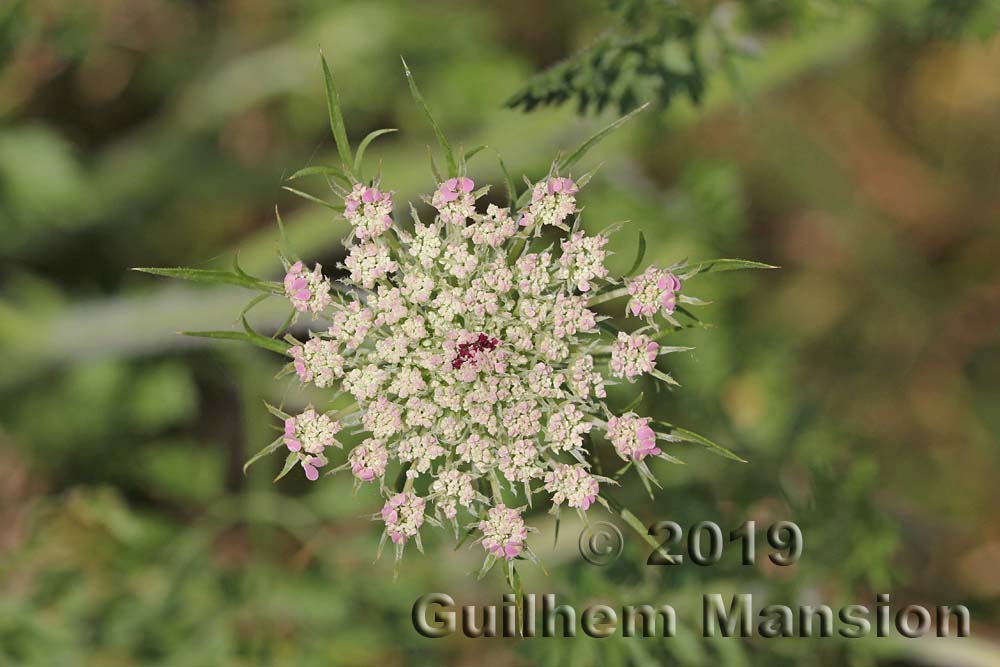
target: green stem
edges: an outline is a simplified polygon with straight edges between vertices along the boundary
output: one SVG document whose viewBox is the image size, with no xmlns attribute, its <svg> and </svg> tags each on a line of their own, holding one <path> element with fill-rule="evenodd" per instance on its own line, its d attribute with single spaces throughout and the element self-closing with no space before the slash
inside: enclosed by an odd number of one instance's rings
<svg viewBox="0 0 1000 667">
<path fill-rule="evenodd" d="M 629 294 L 627 286 L 622 288 L 616 289 L 599 296 L 594 297 L 587 303 L 588 307 L 592 307 L 596 305 L 617 299 L 628 295 Z"/>
<path fill-rule="evenodd" d="M 602 495 L 609 505 L 642 539 L 659 552 L 664 559 L 671 564 L 675 563 L 673 556 L 665 552 L 655 538 L 650 535 L 647 528 L 638 517 L 618 501 L 603 493 Z"/>
</svg>

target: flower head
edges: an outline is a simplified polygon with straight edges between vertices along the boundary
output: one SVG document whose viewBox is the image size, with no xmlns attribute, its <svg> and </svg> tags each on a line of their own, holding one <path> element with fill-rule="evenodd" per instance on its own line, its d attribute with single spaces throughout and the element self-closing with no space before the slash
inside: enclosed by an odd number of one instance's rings
<svg viewBox="0 0 1000 667">
<path fill-rule="evenodd" d="M 312 338 L 303 344 L 290 347 L 288 353 L 293 359 L 293 365 L 300 380 L 304 383 L 313 382 L 318 388 L 325 388 L 331 386 L 343 373 L 345 359 L 339 352 L 339 346 L 337 341 L 319 338 Z"/>
<path fill-rule="evenodd" d="M 380 515 L 386 526 L 386 532 L 395 544 L 402 544 L 409 538 L 417 535 L 420 528 L 424 522 L 425 499 L 416 495 L 411 491 L 395 494 L 387 500 L 382 509 Z"/>
<path fill-rule="evenodd" d="M 643 273 L 627 282 L 628 293 L 631 297 L 627 305 L 627 309 L 632 315 L 640 317 L 651 317 L 661 311 L 666 314 L 672 314 L 676 307 L 676 293 L 680 291 L 681 283 L 677 277 L 668 271 L 649 266 Z"/>
<path fill-rule="evenodd" d="M 335 440 L 335 436 L 341 429 L 340 423 L 323 414 L 319 414 L 311 406 L 297 416 L 285 418 L 282 440 L 290 452 L 296 453 L 308 479 L 314 481 L 319 478 L 318 468 L 326 465 L 327 461 L 323 451 L 328 447 L 341 445 Z"/>
<path fill-rule="evenodd" d="M 300 261 L 290 267 L 284 289 L 297 310 L 325 318 L 327 325 L 287 351 L 299 380 L 345 393 L 354 403 L 344 410 L 344 422 L 365 435 L 338 469 L 349 468 L 358 483 L 373 483 L 387 498 L 379 517 L 397 548 L 397 559 L 411 536 L 420 545 L 419 531 L 426 517 L 435 526 L 442 519 L 456 524 L 460 510 L 480 518 L 475 525 L 487 554 L 506 561 L 531 552 L 526 543 L 528 530 L 520 511 L 503 505 L 503 493 L 548 494 L 553 508 L 564 504 L 583 513 L 599 499 L 601 479 L 590 472 L 590 433 L 602 429 L 620 457 L 649 475 L 642 459 L 661 454 L 649 419 L 630 413 L 607 420 L 606 387 L 610 377 L 633 381 L 643 373 L 661 377 L 655 366 L 660 347 L 653 336 L 663 333 L 653 315 L 671 312 L 680 281 L 667 271 L 652 269 L 622 284 L 606 268 L 608 237 L 578 230 L 577 182 L 555 174 L 533 185 L 526 205 L 504 208 L 492 203 L 478 212 L 476 183 L 465 175 L 443 180 L 426 199 L 436 213 L 424 221 L 412 206 L 412 232 L 394 224 L 392 195 L 376 183 L 356 183 L 344 192 L 344 216 L 354 231 L 346 239 L 345 277 L 334 298 L 319 266 L 307 272 Z M 317 478 L 340 424 L 310 409 L 286 422 L 284 440 L 311 480 Z M 630 313 L 650 319 L 647 326 L 635 333 L 616 332 L 592 306 L 628 294 Z M 390 491 L 386 481 L 392 466 L 404 471 L 402 492 Z M 557 241 L 542 237 L 559 233 L 545 227 L 565 231 Z"/>
<path fill-rule="evenodd" d="M 449 468 L 439 472 L 437 477 L 432 484 L 430 488 L 431 493 L 437 498 L 436 504 L 446 518 L 453 519 L 457 514 L 457 506 L 460 504 L 466 508 L 471 507 L 476 495 L 472 484 L 473 480 L 472 475 L 454 468 Z"/>
<path fill-rule="evenodd" d="M 285 293 L 297 311 L 319 313 L 329 306 L 331 302 L 330 290 L 331 284 L 328 278 L 324 278 L 321 264 L 316 264 L 311 272 L 307 271 L 301 262 L 296 262 L 289 268 L 284 279 L 284 285 Z"/>
<path fill-rule="evenodd" d="M 589 433 L 593 427 L 593 423 L 587 420 L 585 414 L 573 403 L 566 403 L 561 410 L 552 414 L 549 418 L 546 433 L 546 439 L 550 447 L 557 452 L 571 452 L 581 448 L 584 434 Z"/>
<path fill-rule="evenodd" d="M 553 504 L 557 505 L 566 502 L 569 507 L 587 510 L 597 497 L 599 490 L 599 482 L 581 464 L 574 465 L 558 463 L 545 476 L 545 490 L 553 495 Z"/>
<path fill-rule="evenodd" d="M 662 452 L 656 446 L 656 434 L 649 425 L 650 418 L 640 417 L 633 412 L 629 412 L 619 417 L 613 417 L 607 421 L 607 435 L 619 456 L 626 461 L 640 461 L 650 455 L 657 455 Z"/>
<path fill-rule="evenodd" d="M 659 344 L 643 334 L 631 335 L 619 331 L 617 340 L 612 347 L 610 366 L 613 375 L 633 381 L 638 376 L 652 371 L 655 367 L 655 363 L 659 350 Z"/>
<path fill-rule="evenodd" d="M 352 450 L 349 455 L 349 462 L 353 476 L 362 482 L 369 482 L 383 476 L 389 459 L 389 453 L 383 441 L 371 437 Z"/>
<path fill-rule="evenodd" d="M 607 277 L 609 271 L 604 267 L 603 262 L 607 254 L 604 248 L 609 240 L 603 236 L 588 236 L 582 231 L 576 231 L 569 238 L 562 241 L 562 247 L 563 253 L 560 259 L 560 266 L 557 277 L 566 281 L 581 292 L 590 292 L 594 279 L 602 279 Z"/>
<path fill-rule="evenodd" d="M 368 187 L 362 184 L 355 184 L 352 190 L 344 200 L 345 205 L 344 218 L 353 226 L 356 237 L 363 240 L 377 237 L 391 228 L 392 224 L 391 214 L 392 210 L 391 194 L 387 192 L 382 192 L 376 187 Z"/>
<path fill-rule="evenodd" d="M 375 288 L 376 282 L 384 278 L 389 274 L 396 272 L 398 266 L 391 256 L 388 247 L 372 241 L 368 241 L 351 247 L 348 257 L 344 260 L 344 265 L 350 272 L 351 280 L 357 283 L 365 289 Z"/>
<path fill-rule="evenodd" d="M 561 226 L 568 216 L 576 212 L 576 195 L 578 188 L 574 181 L 569 178 L 551 177 L 544 181 L 537 183 L 533 186 L 531 202 L 527 209 L 521 213 L 520 226 L 530 226 L 536 224 L 540 226 L 546 225 Z"/>
<path fill-rule="evenodd" d="M 285 354 L 289 362 L 282 372 L 326 391 L 340 421 L 310 406 L 294 417 L 272 408 L 284 421 L 283 434 L 261 453 L 288 448 L 283 475 L 298 464 L 312 481 L 327 464 L 342 425 L 362 438 L 333 471 L 350 469 L 356 490 L 366 482 L 386 499 L 375 518 L 385 524 L 381 547 L 391 538 L 398 562 L 410 537 L 421 550 L 420 527 L 449 521 L 458 535 L 458 512 L 467 512 L 487 554 L 484 567 L 503 559 L 513 580 L 513 558 L 536 558 L 526 541 L 530 531 L 520 511 L 504 504 L 504 498 L 525 496 L 526 506 L 547 491 L 553 510 L 564 504 L 582 513 L 600 501 L 601 484 L 619 482 L 590 473 L 597 447 L 607 439 L 620 457 L 647 479 L 653 475 L 644 459 L 651 456 L 677 461 L 657 448 L 657 441 L 674 442 L 684 434 L 633 412 L 612 416 L 605 386 L 647 374 L 667 383 L 673 379 L 655 367 L 659 353 L 684 350 L 656 342 L 681 327 L 680 317 L 694 317 L 684 308 L 674 317 L 677 301 L 696 306 L 697 299 L 677 296 L 682 282 L 703 271 L 676 265 L 669 270 L 652 267 L 634 278 L 612 276 L 605 265 L 609 236 L 584 231 L 576 196 L 590 175 L 577 179 L 558 173 L 575 163 L 607 130 L 593 137 L 522 192 L 506 174 L 508 206 L 476 204 L 490 190 L 470 178 L 468 160 L 479 149 L 456 155 L 435 127 L 446 158 L 448 178 L 437 175 L 422 199 L 432 211 L 409 206 L 405 222 L 394 219 L 393 190 L 383 188 L 381 180 L 362 180 L 361 153 L 384 130 L 371 133 L 354 153 L 340 126 L 334 132 L 342 166 L 328 183 L 343 203 L 343 217 L 350 227 L 336 290 L 317 263 L 311 268 L 282 256 L 286 272 L 282 283 L 250 277 L 237 267 L 233 274 L 200 273 L 196 277 L 242 284 L 266 296 L 284 294 L 295 310 L 273 339 L 256 334 L 244 319 L 247 341 Z M 622 332 L 598 306 L 627 296 L 626 314 L 646 319 L 641 329 Z M 331 117 L 337 120 L 337 96 L 328 88 Z M 297 319 L 306 312 L 322 326 L 305 326 Z M 398 489 L 385 480 L 399 479 Z"/>
<path fill-rule="evenodd" d="M 518 556 L 525 547 L 528 532 L 521 514 L 517 510 L 506 507 L 502 502 L 487 510 L 486 517 L 477 525 L 483 536 L 481 543 L 486 551 L 496 557 L 510 560 Z"/>
<path fill-rule="evenodd" d="M 464 225 L 467 219 L 473 216 L 475 212 L 475 200 L 472 193 L 475 187 L 474 183 L 471 179 L 464 177 L 449 179 L 440 185 L 433 195 L 431 203 L 437 209 L 442 220 L 447 224 Z"/>
<path fill-rule="evenodd" d="M 491 248 L 498 248 L 516 232 L 517 226 L 515 222 L 510 216 L 510 210 L 490 204 L 485 215 L 475 217 L 475 222 L 462 230 L 462 235 L 469 239 L 477 246 L 485 245 Z"/>
<path fill-rule="evenodd" d="M 542 470 L 538 458 L 539 452 L 533 440 L 525 439 L 519 439 L 510 444 L 500 447 L 497 454 L 498 466 L 508 480 L 513 481 L 525 482 L 542 475 Z"/>
<path fill-rule="evenodd" d="M 414 435 L 400 441 L 398 454 L 401 461 L 413 463 L 411 467 L 407 472 L 408 476 L 413 477 L 429 471 L 434 459 L 444 455 L 446 451 L 438 442 L 434 436 L 425 433 L 421 435 Z"/>
</svg>

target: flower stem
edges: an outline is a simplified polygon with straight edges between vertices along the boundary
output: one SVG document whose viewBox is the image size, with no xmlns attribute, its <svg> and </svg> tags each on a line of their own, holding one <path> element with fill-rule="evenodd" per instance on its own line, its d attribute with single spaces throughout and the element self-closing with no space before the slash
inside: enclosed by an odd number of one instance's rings
<svg viewBox="0 0 1000 667">
<path fill-rule="evenodd" d="M 595 297 L 588 301 L 588 307 L 592 307 L 596 305 L 617 299 L 628 295 L 629 293 L 627 287 L 623 287 Z"/>
</svg>

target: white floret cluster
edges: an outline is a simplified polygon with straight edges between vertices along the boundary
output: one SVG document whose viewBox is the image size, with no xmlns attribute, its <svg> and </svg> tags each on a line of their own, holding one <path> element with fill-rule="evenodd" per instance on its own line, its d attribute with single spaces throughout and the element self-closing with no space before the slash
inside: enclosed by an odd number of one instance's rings
<svg viewBox="0 0 1000 667">
<path fill-rule="evenodd" d="M 532 558 L 521 508 L 509 506 L 511 500 L 547 495 L 553 512 L 563 505 L 583 513 L 601 499 L 602 486 L 613 482 L 594 471 L 594 434 L 602 434 L 620 457 L 649 476 L 644 457 L 662 455 L 648 419 L 629 413 L 616 416 L 605 403 L 606 385 L 654 373 L 659 349 L 654 314 L 672 314 L 680 283 L 669 271 L 653 268 L 630 281 L 610 278 L 606 265 L 608 237 L 579 229 L 578 182 L 555 173 L 532 185 L 521 207 L 477 206 L 486 191 L 465 175 L 443 181 L 425 200 L 436 212 L 422 221 L 412 205 L 404 218 L 394 218 L 392 194 L 377 183 L 355 183 L 344 194 L 344 217 L 351 225 L 341 289 L 335 294 L 318 266 L 310 271 L 301 262 L 289 263 L 284 288 L 294 307 L 326 326 L 290 348 L 291 365 L 301 382 L 346 392 L 355 404 L 335 421 L 312 410 L 287 420 L 285 441 L 312 480 L 327 462 L 324 452 L 343 423 L 367 434 L 336 470 L 349 470 L 359 484 L 376 483 L 387 500 L 378 517 L 398 552 L 427 523 L 471 526 L 490 559 Z M 610 293 L 631 298 L 625 314 L 640 320 L 638 332 L 626 333 L 609 326 L 591 307 Z"/>
</svg>

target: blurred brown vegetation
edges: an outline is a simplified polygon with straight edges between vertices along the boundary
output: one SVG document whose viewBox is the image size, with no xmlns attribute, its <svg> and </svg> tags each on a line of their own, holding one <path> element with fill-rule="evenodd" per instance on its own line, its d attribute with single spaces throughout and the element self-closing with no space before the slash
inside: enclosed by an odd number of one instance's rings
<svg viewBox="0 0 1000 667">
<path fill-rule="evenodd" d="M 409 607 L 419 594 L 444 589 L 463 601 L 496 600 L 503 582 L 472 580 L 479 554 L 432 536 L 428 556 L 409 555 L 396 582 L 389 562 L 372 563 L 378 532 L 367 516 L 377 504 L 370 490 L 351 497 L 348 480 L 271 482 L 267 465 L 242 476 L 241 463 L 272 436 L 262 399 L 308 400 L 271 379 L 279 362 L 253 350 L 180 338 L 174 331 L 233 327 L 247 295 L 237 290 L 198 289 L 128 273 L 132 265 L 226 266 L 237 250 L 247 271 L 277 272 L 273 207 L 279 204 L 299 253 L 333 266 L 344 223 L 280 190 L 283 176 L 331 155 L 316 47 L 333 63 L 353 137 L 383 126 L 402 128 L 373 151 L 402 200 L 429 186 L 425 147 L 434 138 L 407 94 L 398 57 L 404 54 L 453 143 L 496 146 L 516 175 L 542 173 L 558 149 L 571 146 L 610 117 L 576 117 L 571 108 L 516 112 L 501 105 L 535 71 L 587 43 L 608 21 L 602 3 L 359 2 L 232 0 L 220 2 L 14 0 L 0 7 L 0 665 L 518 664 L 997 665 L 1000 446 L 1000 40 L 955 8 L 976 3 L 886 2 L 767 26 L 758 58 L 739 61 L 746 99 L 723 78 L 712 78 L 701 106 L 682 100 L 643 116 L 587 158 L 606 163 L 584 196 L 588 225 L 632 221 L 614 241 L 618 264 L 630 263 L 638 228 L 650 239 L 650 260 L 738 256 L 779 264 L 782 271 L 712 276 L 690 290 L 716 303 L 703 313 L 716 328 L 683 334 L 698 351 L 670 368 L 685 387 L 671 394 L 646 389 L 646 409 L 706 433 L 752 461 L 746 467 L 691 451 L 679 453 L 690 465 L 658 469 L 666 489 L 651 502 L 638 489 L 626 499 L 643 520 L 799 522 L 807 540 L 802 563 L 788 571 L 741 567 L 729 558 L 714 568 L 649 569 L 637 538 L 616 565 L 602 570 L 577 561 L 575 524 L 565 521 L 558 547 L 550 548 L 553 526 L 543 514 L 539 552 L 552 574 L 524 571 L 525 589 L 556 592 L 575 603 L 668 601 L 693 620 L 704 591 L 760 592 L 777 601 L 870 602 L 874 590 L 926 605 L 964 603 L 972 610 L 974 639 L 944 647 L 928 642 L 701 642 L 692 627 L 670 642 L 477 642 L 421 640 L 410 628 Z M 484 156 L 472 163 L 478 179 L 500 182 L 497 166 Z M 253 320 L 263 330 L 277 325 L 284 313 L 264 307 Z"/>
</svg>

